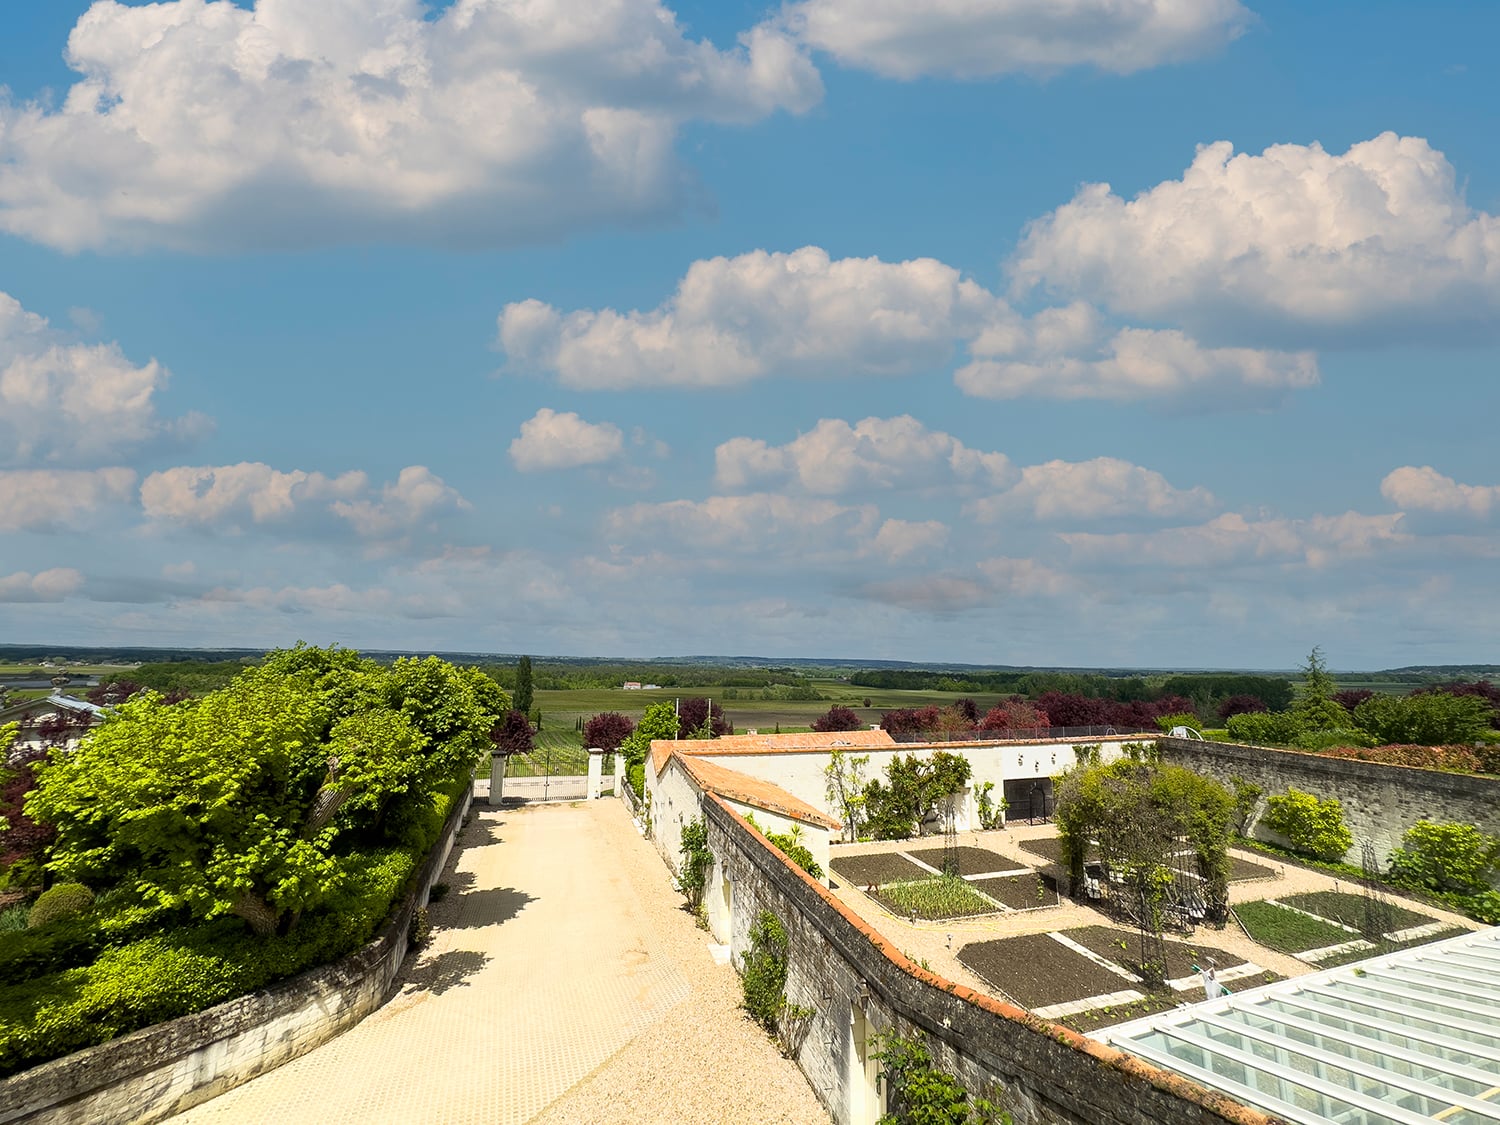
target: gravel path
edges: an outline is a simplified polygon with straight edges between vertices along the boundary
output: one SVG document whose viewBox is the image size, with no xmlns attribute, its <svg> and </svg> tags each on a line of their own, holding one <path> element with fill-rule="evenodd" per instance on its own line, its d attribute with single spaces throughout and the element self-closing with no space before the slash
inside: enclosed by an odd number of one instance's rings
<svg viewBox="0 0 1500 1125">
<path fill-rule="evenodd" d="M 454 891 L 431 908 L 434 941 L 409 963 L 397 994 L 359 1025 L 322 1047 L 175 1119 L 180 1125 L 360 1125 L 408 1121 L 431 1125 L 492 1125 L 678 1122 L 741 1125 L 824 1123 L 829 1121 L 801 1074 L 738 1009 L 738 978 L 730 967 L 713 965 L 705 935 L 682 909 L 661 861 L 615 800 L 501 810 L 477 806 L 445 877 Z"/>
</svg>

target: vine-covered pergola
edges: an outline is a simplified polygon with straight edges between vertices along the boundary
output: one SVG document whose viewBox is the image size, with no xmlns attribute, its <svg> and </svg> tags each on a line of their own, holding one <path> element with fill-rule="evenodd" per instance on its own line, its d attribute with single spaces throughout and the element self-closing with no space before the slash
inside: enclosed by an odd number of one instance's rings
<svg viewBox="0 0 1500 1125">
<path fill-rule="evenodd" d="M 1222 920 L 1227 910 L 1229 866 L 1228 849 L 1234 805 L 1233 796 L 1220 785 L 1185 768 L 1148 761 L 1124 760 L 1109 764 L 1080 767 L 1064 775 L 1059 784 L 1056 811 L 1063 865 L 1068 869 L 1074 894 L 1085 885 L 1087 853 L 1096 845 L 1113 903 L 1141 927 L 1141 964 L 1149 976 L 1151 966 L 1160 962 L 1161 931 L 1169 911 L 1176 910 L 1185 921 L 1199 916 Z M 1193 871 L 1185 878 L 1182 852 L 1191 852 Z"/>
</svg>

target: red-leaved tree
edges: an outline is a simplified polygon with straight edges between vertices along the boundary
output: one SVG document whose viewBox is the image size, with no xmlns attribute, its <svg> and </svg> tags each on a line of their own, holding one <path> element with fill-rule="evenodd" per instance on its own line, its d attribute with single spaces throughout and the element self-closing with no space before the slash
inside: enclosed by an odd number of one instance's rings
<svg viewBox="0 0 1500 1125">
<path fill-rule="evenodd" d="M 507 712 L 501 721 L 492 728 L 491 737 L 496 749 L 501 753 L 506 755 L 530 753 L 534 745 L 533 729 L 527 715 L 519 711 L 512 709 Z"/>
<path fill-rule="evenodd" d="M 1048 728 L 1052 725 L 1049 714 L 1030 703 L 1019 699 L 1009 699 L 998 705 L 985 714 L 979 725 L 982 731 L 1001 733 L 1014 731 L 1030 733 L 1037 730 Z"/>
<path fill-rule="evenodd" d="M 1217 710 L 1220 719 L 1226 721 L 1231 717 L 1239 714 L 1264 712 L 1269 710 L 1263 700 L 1256 696 L 1245 694 L 1240 694 L 1227 697 L 1220 704 Z"/>
<path fill-rule="evenodd" d="M 733 729 L 720 706 L 706 697 L 697 697 L 681 700 L 678 712 L 680 737 L 687 738 L 699 737 L 711 712 L 713 718 L 709 737 L 716 738 L 733 733 Z"/>
<path fill-rule="evenodd" d="M 595 715 L 585 722 L 583 729 L 584 748 L 598 748 L 611 752 L 617 750 L 622 742 L 633 733 L 635 725 L 627 716 L 616 712 L 606 712 Z"/>
<path fill-rule="evenodd" d="M 940 720 L 940 710 L 935 704 L 922 708 L 901 708 L 888 711 L 882 716 L 881 727 L 894 737 L 902 735 L 918 735 L 929 734 L 938 728 Z"/>
<path fill-rule="evenodd" d="M 813 730 L 819 732 L 834 732 L 858 730 L 863 726 L 857 714 L 848 707 L 840 705 L 832 705 L 827 713 L 815 719 L 811 725 Z"/>
</svg>

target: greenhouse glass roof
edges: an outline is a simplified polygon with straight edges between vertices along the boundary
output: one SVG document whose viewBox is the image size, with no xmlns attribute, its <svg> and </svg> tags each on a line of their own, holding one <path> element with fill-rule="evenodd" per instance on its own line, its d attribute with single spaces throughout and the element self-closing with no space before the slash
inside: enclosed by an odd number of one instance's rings
<svg viewBox="0 0 1500 1125">
<path fill-rule="evenodd" d="M 1195 1004 L 1101 1031 L 1098 1036 L 1120 1049 L 1268 1113 L 1302 1125 L 1413 1125 L 1440 1121 L 1449 1125 L 1500 1125 L 1500 930 L 1491 929 Z"/>
</svg>

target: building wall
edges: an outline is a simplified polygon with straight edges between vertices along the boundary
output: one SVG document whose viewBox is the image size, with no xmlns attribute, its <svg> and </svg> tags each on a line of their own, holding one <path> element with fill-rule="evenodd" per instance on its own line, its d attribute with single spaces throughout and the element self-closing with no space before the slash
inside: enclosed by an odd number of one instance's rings
<svg viewBox="0 0 1500 1125">
<path fill-rule="evenodd" d="M 1370 842 L 1382 867 L 1407 830 L 1421 819 L 1470 823 L 1488 832 L 1500 834 L 1500 778 L 1438 772 L 1266 748 L 1163 737 L 1158 740 L 1162 761 L 1188 767 L 1229 787 L 1236 776 L 1261 787 L 1267 798 L 1293 787 L 1321 798 L 1336 798 L 1343 804 L 1345 820 L 1356 841 L 1344 859 L 1355 864 L 1361 863 L 1363 843 Z M 1264 839 L 1283 842 L 1256 822 L 1252 833 Z"/>
<path fill-rule="evenodd" d="M 704 808 L 715 862 L 708 890 L 711 914 L 724 920 L 715 932 L 729 943 L 736 967 L 748 946 L 749 929 L 760 910 L 768 910 L 779 918 L 789 937 L 788 1000 L 814 1012 L 792 1038 L 792 1055 L 837 1125 L 872 1125 L 881 1110 L 873 1094 L 873 1072 L 860 1058 L 862 1032 L 892 1032 L 925 1040 L 937 1061 L 973 1092 L 991 1097 L 1012 1114 L 1017 1125 L 1273 1125 L 1265 1116 L 1104 1045 L 921 970 L 765 842 L 723 802 L 710 797 Z"/>
<path fill-rule="evenodd" d="M 862 775 L 866 781 L 884 777 L 887 764 L 894 757 L 910 754 L 925 759 L 935 748 L 961 754 L 969 760 L 972 773 L 970 788 L 958 809 L 958 831 L 966 831 L 979 827 L 973 790 L 987 781 L 994 784 L 993 797 L 998 802 L 1007 779 L 1052 777 L 1077 764 L 1077 746 L 1099 745 L 1101 761 L 1113 761 L 1121 755 L 1120 746 L 1127 741 L 1150 741 L 1150 738 L 1116 737 L 1108 739 L 1026 743 L 907 744 L 896 748 L 849 752 L 853 756 L 870 756 Z M 709 760 L 742 773 L 773 783 L 835 819 L 842 820 L 842 810 L 833 807 L 827 796 L 826 769 L 830 759 L 829 750 L 818 750 L 708 756 Z"/>
</svg>

